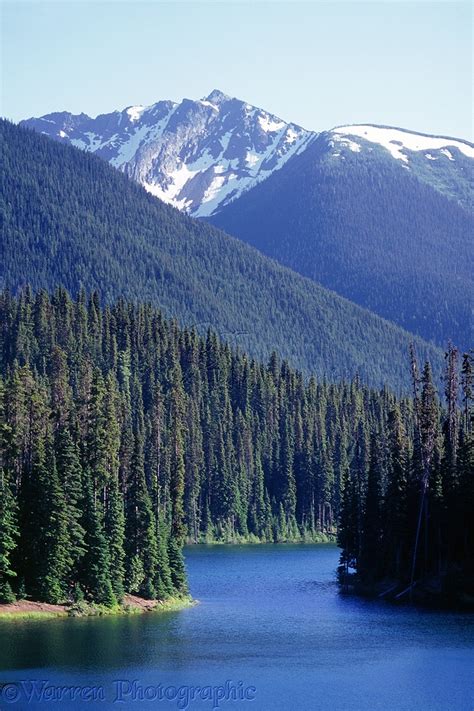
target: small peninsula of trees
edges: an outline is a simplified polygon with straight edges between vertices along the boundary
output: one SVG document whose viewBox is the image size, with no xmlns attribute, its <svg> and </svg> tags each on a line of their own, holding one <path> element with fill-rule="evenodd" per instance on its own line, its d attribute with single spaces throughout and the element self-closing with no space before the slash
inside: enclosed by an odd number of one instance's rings
<svg viewBox="0 0 474 711">
<path fill-rule="evenodd" d="M 343 588 L 354 587 L 359 592 L 397 599 L 474 603 L 474 464 L 473 359 L 469 352 L 460 357 L 456 349 L 450 345 L 446 354 L 445 389 L 445 407 L 440 403 L 429 363 L 425 364 L 421 373 L 413 349 L 411 353 L 413 388 L 411 415 L 408 423 L 397 403 L 390 412 L 385 433 L 374 430 L 370 441 L 360 432 L 344 490 L 337 541 L 342 548 L 339 575 Z"/>
</svg>

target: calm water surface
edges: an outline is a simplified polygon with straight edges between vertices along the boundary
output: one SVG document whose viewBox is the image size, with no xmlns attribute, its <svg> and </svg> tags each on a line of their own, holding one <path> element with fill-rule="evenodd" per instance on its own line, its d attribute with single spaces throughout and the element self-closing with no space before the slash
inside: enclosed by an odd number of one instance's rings
<svg viewBox="0 0 474 711">
<path fill-rule="evenodd" d="M 185 701 L 159 699 L 161 693 L 175 693 L 179 687 L 224 685 L 227 680 L 246 692 L 254 700 L 220 701 L 219 709 L 275 711 L 474 711 L 474 618 L 470 614 L 414 610 L 340 596 L 333 579 L 339 551 L 331 545 L 278 546 L 194 547 L 185 551 L 191 588 L 200 605 L 180 612 L 115 618 L 0 623 L 0 682 L 4 684 L 0 710 L 57 709 L 184 709 Z M 61 685 L 96 686 L 96 700 L 54 701 L 47 695 Z M 188 703 L 196 711 L 213 709 L 212 701 L 203 699 Z M 123 680 L 121 701 L 116 701 L 119 680 Z M 139 697 L 145 692 L 152 696 L 151 701 Z"/>
</svg>

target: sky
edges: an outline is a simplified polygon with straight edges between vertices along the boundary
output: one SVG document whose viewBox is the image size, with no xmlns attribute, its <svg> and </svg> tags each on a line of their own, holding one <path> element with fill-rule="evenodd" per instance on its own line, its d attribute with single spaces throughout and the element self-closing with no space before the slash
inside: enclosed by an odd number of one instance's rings
<svg viewBox="0 0 474 711">
<path fill-rule="evenodd" d="M 470 2 L 355 1 L 233 0 L 153 2 L 136 0 L 89 2 L 74 0 L 43 1 L 1 0 L 1 77 L 0 114 L 15 121 L 60 110 L 97 115 L 136 104 L 148 105 L 162 99 L 202 98 L 216 88 L 312 130 L 322 130 L 345 124 L 372 123 L 398 126 L 423 132 L 473 139 L 472 110 L 472 12 Z"/>
</svg>

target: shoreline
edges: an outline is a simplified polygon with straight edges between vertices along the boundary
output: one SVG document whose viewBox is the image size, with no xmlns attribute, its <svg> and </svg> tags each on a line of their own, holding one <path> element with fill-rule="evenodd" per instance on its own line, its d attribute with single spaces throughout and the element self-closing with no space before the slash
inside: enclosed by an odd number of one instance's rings
<svg viewBox="0 0 474 711">
<path fill-rule="evenodd" d="M 0 623 L 4 621 L 17 621 L 96 617 L 143 614 L 173 611 L 195 606 L 199 602 L 189 597 L 172 597 L 165 600 L 148 600 L 135 595 L 126 594 L 122 603 L 112 608 L 92 603 L 84 603 L 68 605 L 56 605 L 37 601 L 21 600 L 6 604 L 0 604 Z"/>
<path fill-rule="evenodd" d="M 337 535 L 321 533 L 309 538 L 300 537 L 295 539 L 279 540 L 263 540 L 259 538 L 248 537 L 236 538 L 231 540 L 217 539 L 208 539 L 210 540 L 200 539 L 197 541 L 193 539 L 187 539 L 184 545 L 190 547 L 203 545 L 208 546 L 259 545 L 293 545 L 304 544 L 308 545 L 327 544 L 337 544 Z"/>
<path fill-rule="evenodd" d="M 347 584 L 339 584 L 339 593 L 344 596 L 352 596 L 372 601 L 385 603 L 391 605 L 436 610 L 474 612 L 474 595 L 465 589 L 453 590 L 445 590 L 429 582 L 422 583 L 418 582 L 413 587 L 412 596 L 410 600 L 410 587 L 398 581 L 382 581 L 372 584 L 357 582 L 351 582 Z"/>
</svg>

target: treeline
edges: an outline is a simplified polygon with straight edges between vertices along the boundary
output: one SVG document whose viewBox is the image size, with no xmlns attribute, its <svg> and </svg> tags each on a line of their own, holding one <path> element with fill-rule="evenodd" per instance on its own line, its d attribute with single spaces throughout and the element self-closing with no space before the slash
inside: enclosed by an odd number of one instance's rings
<svg viewBox="0 0 474 711">
<path fill-rule="evenodd" d="M 473 358 L 468 352 L 460 358 L 456 349 L 450 346 L 446 354 L 445 391 L 445 406 L 440 403 L 428 362 L 421 373 L 413 350 L 411 356 L 413 383 L 413 418 L 409 428 L 397 404 L 389 414 L 387 438 L 381 438 L 379 431 L 373 430 L 370 440 L 362 430 L 357 440 L 343 496 L 337 542 L 342 548 L 339 572 L 340 582 L 346 588 L 353 586 L 360 592 L 399 599 L 440 600 L 474 602 L 474 465 Z"/>
<path fill-rule="evenodd" d="M 54 602 L 77 596 L 111 605 L 127 591 L 149 597 L 162 597 L 186 590 L 181 548 L 183 541 L 271 541 L 324 540 L 335 535 L 342 495 L 359 432 L 384 431 L 396 399 L 388 390 L 373 391 L 355 381 L 336 385 L 305 378 L 274 354 L 265 366 L 222 343 L 213 332 L 202 338 L 193 330 L 181 330 L 150 305 L 133 305 L 122 300 L 102 308 L 97 295 L 81 293 L 75 302 L 61 287 L 52 295 L 25 289 L 16 299 L 6 290 L 0 295 L 1 421 L 0 584 L 2 600 L 18 595 Z M 411 422 L 411 405 L 407 399 L 400 403 L 403 421 Z"/>
</svg>

